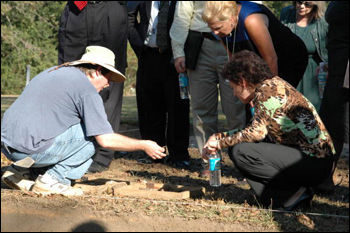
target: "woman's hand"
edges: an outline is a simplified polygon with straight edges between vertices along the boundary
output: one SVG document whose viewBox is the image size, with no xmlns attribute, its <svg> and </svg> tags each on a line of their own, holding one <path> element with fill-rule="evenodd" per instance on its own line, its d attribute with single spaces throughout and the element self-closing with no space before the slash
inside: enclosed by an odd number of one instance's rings
<svg viewBox="0 0 350 233">
<path fill-rule="evenodd" d="M 329 75 L 328 68 L 328 63 L 325 63 L 324 68 L 323 68 L 326 73 L 327 73 L 326 77 L 326 81 L 328 78 L 328 73 Z M 320 72 L 320 66 L 318 66 L 315 71 L 315 76 L 318 81 L 319 70 Z"/>
<path fill-rule="evenodd" d="M 206 160 L 208 160 L 208 159 L 207 155 L 214 154 L 216 153 L 216 151 L 221 149 L 219 143 L 219 141 L 217 140 L 215 135 L 212 135 L 208 140 L 204 147 L 202 151 L 202 158 Z"/>
</svg>

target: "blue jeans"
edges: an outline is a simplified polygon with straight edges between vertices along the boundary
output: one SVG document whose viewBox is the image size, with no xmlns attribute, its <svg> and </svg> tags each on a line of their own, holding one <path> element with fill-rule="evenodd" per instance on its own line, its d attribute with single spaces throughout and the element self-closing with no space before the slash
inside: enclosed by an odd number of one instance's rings
<svg viewBox="0 0 350 233">
<path fill-rule="evenodd" d="M 37 154 L 33 154 L 29 156 L 35 161 L 31 168 L 40 168 L 47 167 L 46 173 L 63 184 L 70 185 L 72 180 L 80 179 L 83 176 L 90 166 L 92 162 L 91 158 L 95 153 L 97 144 L 93 137 L 86 137 L 85 128 L 83 124 L 76 124 L 67 129 L 65 132 L 57 136 L 51 146 L 45 151 Z M 11 160 L 15 162 L 25 158 L 29 155 L 19 152 L 15 152 L 10 154 L 6 153 L 5 155 Z"/>
</svg>

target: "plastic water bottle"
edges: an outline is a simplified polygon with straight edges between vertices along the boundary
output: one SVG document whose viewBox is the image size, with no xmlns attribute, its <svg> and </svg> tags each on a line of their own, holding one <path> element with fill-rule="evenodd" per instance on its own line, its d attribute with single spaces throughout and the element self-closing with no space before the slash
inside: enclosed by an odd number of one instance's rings
<svg viewBox="0 0 350 233">
<path fill-rule="evenodd" d="M 318 76 L 319 92 L 319 96 L 322 100 L 323 96 L 325 87 L 327 79 L 326 80 L 327 73 L 324 68 L 325 64 L 326 64 L 325 62 L 321 62 L 320 65 Z"/>
<path fill-rule="evenodd" d="M 188 78 L 186 73 L 180 73 L 179 76 L 179 80 L 180 94 L 180 98 L 183 99 L 189 99 L 188 86 Z"/>
<path fill-rule="evenodd" d="M 209 182 L 210 186 L 214 187 L 218 187 L 221 186 L 221 154 L 218 150 L 216 154 L 212 154 L 208 156 L 209 160 L 209 173 L 210 171 L 209 178 Z"/>
</svg>

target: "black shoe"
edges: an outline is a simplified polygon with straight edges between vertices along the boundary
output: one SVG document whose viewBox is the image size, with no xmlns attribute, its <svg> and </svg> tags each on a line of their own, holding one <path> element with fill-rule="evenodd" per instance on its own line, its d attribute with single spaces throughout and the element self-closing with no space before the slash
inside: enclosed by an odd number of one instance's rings
<svg viewBox="0 0 350 233">
<path fill-rule="evenodd" d="M 317 187 L 313 187 L 311 188 L 313 192 L 317 195 L 332 195 L 334 194 L 335 186 L 331 187 L 328 189 L 324 188 L 320 188 L 316 186 Z"/>
<path fill-rule="evenodd" d="M 318 185 L 311 188 L 311 189 L 315 194 L 320 195 L 330 195 L 334 194 L 334 192 L 335 188 L 339 186 L 342 182 L 343 180 L 343 176 L 338 176 L 333 178 L 333 176 L 330 177 L 332 178 L 329 178 L 322 183 Z M 335 180 L 332 179 L 336 178 L 335 179 Z"/>
<path fill-rule="evenodd" d="M 312 192 L 308 187 L 305 191 L 297 201 L 293 204 L 287 207 L 284 207 L 284 210 L 289 211 L 291 211 L 303 206 L 303 207 L 307 207 L 309 206 L 312 199 L 313 199 L 313 194 Z"/>
<path fill-rule="evenodd" d="M 141 158 L 137 159 L 137 162 L 141 164 L 164 164 L 165 162 L 165 160 L 163 159 L 155 159 L 155 160 L 149 157 L 147 158 Z"/>
<path fill-rule="evenodd" d="M 114 156 L 114 158 L 121 158 L 129 156 L 131 153 L 132 152 L 119 151 L 115 151 Z"/>
<path fill-rule="evenodd" d="M 183 160 L 178 160 L 180 161 L 175 161 L 174 164 L 175 167 L 178 168 L 185 168 L 185 169 L 190 167 L 189 161 Z"/>
<path fill-rule="evenodd" d="M 105 166 L 104 164 L 94 161 L 93 162 L 85 174 L 101 173 L 102 172 L 108 170 L 108 166 Z"/>
</svg>

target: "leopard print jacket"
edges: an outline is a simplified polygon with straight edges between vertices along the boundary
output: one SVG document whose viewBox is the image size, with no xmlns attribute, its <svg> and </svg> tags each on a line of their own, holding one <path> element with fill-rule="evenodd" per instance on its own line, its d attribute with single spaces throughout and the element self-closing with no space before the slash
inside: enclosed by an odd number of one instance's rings
<svg viewBox="0 0 350 233">
<path fill-rule="evenodd" d="M 245 128 L 216 134 L 216 137 L 220 144 L 221 148 L 228 147 L 244 142 L 260 142 L 267 137 L 274 143 L 283 145 L 297 149 L 306 154 L 314 157 L 323 158 L 326 156 L 331 156 L 336 153 L 330 136 L 314 107 L 305 97 L 288 83 L 277 76 L 273 78 L 263 81 L 260 86 L 256 89 L 255 96 L 253 101 L 255 112 L 250 122 Z"/>
</svg>

